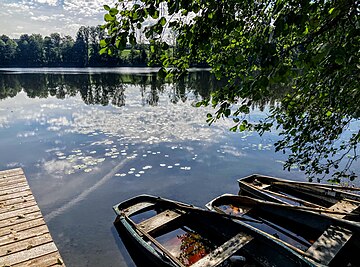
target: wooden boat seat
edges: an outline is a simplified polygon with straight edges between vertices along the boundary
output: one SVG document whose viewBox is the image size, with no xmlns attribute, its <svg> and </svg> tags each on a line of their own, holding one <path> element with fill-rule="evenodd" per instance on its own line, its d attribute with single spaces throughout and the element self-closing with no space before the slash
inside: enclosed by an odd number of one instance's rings
<svg viewBox="0 0 360 267">
<path fill-rule="evenodd" d="M 151 206 L 155 204 L 151 202 L 141 202 L 139 203 L 138 203 L 129 207 L 130 208 L 125 209 L 124 211 L 127 216 L 130 216 L 135 213 Z"/>
<path fill-rule="evenodd" d="M 146 220 L 145 220 L 138 224 L 138 228 L 139 227 L 144 231 L 148 233 L 152 232 L 157 229 L 158 229 L 170 222 L 181 216 L 181 213 L 171 210 L 166 210 L 162 212 Z"/>
<path fill-rule="evenodd" d="M 306 252 L 307 255 L 316 260 L 321 264 L 328 265 L 331 261 L 346 243 L 348 242 L 352 235 L 352 232 L 344 228 L 336 226 L 330 226 L 312 245 Z"/>
<path fill-rule="evenodd" d="M 230 257 L 242 247 L 248 243 L 253 239 L 253 237 L 245 234 L 246 233 L 240 233 L 235 236 L 229 240 L 198 261 L 194 263 L 191 267 L 199 267 L 216 266 L 223 261 L 229 258 Z"/>
<path fill-rule="evenodd" d="M 351 213 L 352 212 L 359 207 L 359 205 L 355 203 L 348 201 L 344 200 L 340 200 L 335 204 L 330 207 L 329 206 L 329 210 L 337 212 Z M 335 217 L 340 218 L 340 219 L 345 217 L 347 215 L 338 214 L 334 214 L 331 216 Z"/>
</svg>

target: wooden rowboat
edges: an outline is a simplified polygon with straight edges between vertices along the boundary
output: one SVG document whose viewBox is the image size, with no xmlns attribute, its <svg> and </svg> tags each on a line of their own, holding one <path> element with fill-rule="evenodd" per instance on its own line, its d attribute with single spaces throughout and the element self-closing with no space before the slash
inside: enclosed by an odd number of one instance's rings
<svg viewBox="0 0 360 267">
<path fill-rule="evenodd" d="M 141 258 L 145 266 L 166 266 L 177 267 L 190 266 L 194 267 L 227 266 L 320 266 L 309 259 L 300 255 L 272 237 L 263 233 L 250 225 L 235 222 L 226 216 L 178 202 L 147 195 L 141 195 L 114 206 L 117 217 L 114 224 L 126 246 L 131 245 L 132 249 L 136 249 L 136 253 L 130 253 L 137 265 L 139 261 L 133 257 Z"/>
<path fill-rule="evenodd" d="M 316 208 L 326 209 L 335 213 L 327 213 L 331 216 L 351 220 L 358 217 L 343 215 L 349 213 L 360 214 L 360 193 L 360 188 L 348 187 L 316 183 L 292 181 L 273 177 L 256 174 L 239 179 L 238 181 L 240 189 L 239 194 L 277 203 L 299 206 L 304 206 Z"/>
<path fill-rule="evenodd" d="M 248 224 L 258 229 L 275 238 L 282 243 L 299 254 L 312 259 L 320 264 L 332 266 L 360 266 L 360 259 L 357 253 L 360 249 L 360 228 L 358 224 L 350 221 L 330 217 L 319 214 L 324 212 L 324 210 L 304 207 L 305 208 L 264 201 L 242 196 L 225 194 L 209 202 L 206 206 L 209 209 L 233 218 L 233 220 Z"/>
</svg>

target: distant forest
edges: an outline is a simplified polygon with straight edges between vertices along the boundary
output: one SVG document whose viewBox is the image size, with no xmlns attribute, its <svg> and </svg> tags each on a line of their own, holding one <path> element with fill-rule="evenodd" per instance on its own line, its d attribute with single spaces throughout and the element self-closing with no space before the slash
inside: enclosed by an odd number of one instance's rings
<svg viewBox="0 0 360 267">
<path fill-rule="evenodd" d="M 116 55 L 111 57 L 105 54 L 99 55 L 100 46 L 99 44 L 105 33 L 99 26 L 93 27 L 89 27 L 81 26 L 77 32 L 75 40 L 70 36 L 61 36 L 57 32 L 44 37 L 39 34 L 23 34 L 17 39 L 12 39 L 5 35 L 0 36 L 0 67 L 98 67 L 105 66 L 109 67 L 114 66 L 146 66 L 149 59 L 153 56 L 149 50 L 146 44 L 139 45 L 133 48 L 129 47 Z"/>
</svg>

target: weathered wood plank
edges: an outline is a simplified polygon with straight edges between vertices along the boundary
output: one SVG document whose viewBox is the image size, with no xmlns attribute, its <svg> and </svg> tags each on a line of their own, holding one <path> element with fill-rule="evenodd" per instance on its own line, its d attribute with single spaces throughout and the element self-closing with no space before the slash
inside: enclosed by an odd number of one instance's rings
<svg viewBox="0 0 360 267">
<path fill-rule="evenodd" d="M 128 216 L 137 212 L 141 210 L 154 205 L 154 203 L 148 202 L 141 202 L 129 207 L 130 208 L 125 209 L 124 211 Z"/>
<path fill-rule="evenodd" d="M 10 234 L 29 229 L 39 226 L 45 225 L 45 224 L 44 220 L 40 217 L 41 218 L 36 218 L 30 221 L 27 221 L 13 225 L 2 227 L 4 228 L 0 228 L 0 237 L 6 235 L 10 235 Z"/>
<path fill-rule="evenodd" d="M 17 176 L 13 176 L 5 179 L 6 178 L 0 178 L 0 187 L 7 185 L 16 184 L 27 180 L 26 179 L 24 176 L 25 175 L 15 175 Z"/>
<path fill-rule="evenodd" d="M 7 227 L 16 225 L 21 223 L 30 221 L 35 219 L 42 218 L 42 215 L 39 209 L 38 211 L 31 213 L 27 214 L 24 216 L 15 217 L 0 221 L 0 229 Z"/>
<path fill-rule="evenodd" d="M 216 266 L 230 257 L 237 251 L 253 239 L 254 238 L 250 236 L 243 233 L 240 233 L 235 236 L 213 251 L 192 265 L 190 266 L 195 267 L 201 267 Z"/>
<path fill-rule="evenodd" d="M 21 196 L 17 198 L 14 198 L 0 201 L 0 210 L 3 207 L 5 207 L 17 204 L 26 202 L 35 201 L 34 197 L 30 194 L 29 195 Z"/>
<path fill-rule="evenodd" d="M 59 253 L 57 252 L 53 252 L 49 254 L 48 254 L 32 259 L 28 261 L 13 265 L 10 267 L 39 267 L 58 266 L 62 266 L 63 264 L 63 262 Z"/>
<path fill-rule="evenodd" d="M 352 232 L 344 228 L 334 226 L 330 226 L 313 244 L 306 252 L 311 258 L 317 260 L 320 264 L 328 265 L 331 261 L 341 249 L 350 239 L 352 235 Z"/>
<path fill-rule="evenodd" d="M 3 201 L 17 198 L 25 196 L 32 195 L 32 193 L 30 189 L 20 192 L 17 192 L 12 194 L 4 195 L 0 196 L 0 201 Z"/>
<path fill-rule="evenodd" d="M 352 212 L 359 207 L 359 205 L 345 200 L 340 200 L 335 204 L 330 207 L 329 210 L 339 212 L 350 213 Z M 345 217 L 347 215 L 338 214 L 334 214 L 331 216 L 335 217 L 340 218 L 340 219 Z"/>
<path fill-rule="evenodd" d="M 36 201 L 35 200 L 32 200 L 28 201 L 23 201 L 19 203 L 17 203 L 10 205 L 2 205 L 0 202 L 0 214 L 11 211 L 13 211 L 17 210 L 22 209 L 36 205 L 37 205 Z"/>
<path fill-rule="evenodd" d="M 48 243 L 44 244 L 43 245 L 31 248 L 30 249 L 21 251 L 17 253 L 7 255 L 0 258 L 0 266 L 7 266 L 7 265 L 11 266 L 15 264 L 23 263 L 23 262 L 32 260 L 41 256 L 49 254 L 57 251 L 57 248 L 53 242 Z"/>
<path fill-rule="evenodd" d="M 26 185 L 21 187 L 9 189 L 1 191 L 0 192 L 0 196 L 9 195 L 13 194 L 14 193 L 22 192 L 27 190 L 31 190 L 30 189 L 28 185 Z"/>
<path fill-rule="evenodd" d="M 29 185 L 28 184 L 26 181 L 21 181 L 19 182 L 14 184 L 4 185 L 0 187 L 0 194 L 4 191 L 11 190 L 9 189 L 21 188 Z"/>
<path fill-rule="evenodd" d="M 51 234 L 47 233 L 45 234 L 39 235 L 28 239 L 22 240 L 4 245 L 1 246 L 0 257 L 11 254 L 16 253 L 17 253 L 24 250 L 28 250 L 34 247 L 42 245 L 48 243 L 52 242 Z"/>
<path fill-rule="evenodd" d="M 139 227 L 146 232 L 149 233 L 160 227 L 161 227 L 182 215 L 178 213 L 171 210 L 166 210 L 138 224 Z"/>
<path fill-rule="evenodd" d="M 16 169 L 4 170 L 0 171 L 0 179 L 5 178 L 9 177 L 7 176 L 12 176 L 22 174 L 24 174 L 23 170 L 20 168 L 14 168 Z"/>
<path fill-rule="evenodd" d="M 34 238 L 41 235 L 48 233 L 50 232 L 45 224 L 40 226 L 39 226 L 22 231 L 16 232 L 15 231 L 8 235 L 0 237 L 0 246 L 4 246 L 7 244 L 13 243 L 17 243 L 25 239 Z"/>
<path fill-rule="evenodd" d="M 25 217 L 27 214 L 35 212 L 40 210 L 38 206 L 36 205 L 35 205 L 23 209 L 19 211 L 19 210 L 12 211 L 6 212 L 0 214 L 0 225 L 1 223 L 2 225 L 1 220 L 3 220 L 11 218 L 18 218 Z"/>
</svg>

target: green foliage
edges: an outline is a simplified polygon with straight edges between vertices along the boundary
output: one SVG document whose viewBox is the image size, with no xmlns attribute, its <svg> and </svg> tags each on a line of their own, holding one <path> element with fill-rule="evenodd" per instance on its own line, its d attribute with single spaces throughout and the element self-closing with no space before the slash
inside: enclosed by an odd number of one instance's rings
<svg viewBox="0 0 360 267">
<path fill-rule="evenodd" d="M 283 138 L 275 144 L 277 151 L 290 152 L 289 157 L 284 167 L 290 169 L 291 165 L 298 164 L 312 178 L 322 179 L 329 173 L 333 174 L 333 180 L 344 177 L 353 179 L 355 175 L 350 169 L 351 163 L 358 158 L 356 146 L 360 139 L 360 131 L 354 131 L 349 138 L 338 141 L 351 122 L 359 119 L 360 113 L 358 102 L 360 98 L 360 60 L 360 42 L 359 1 L 350 0 L 328 1 L 297 0 L 225 1 L 211 0 L 207 1 L 191 0 L 165 1 L 142 0 L 131 6 L 127 1 L 119 0 L 118 4 L 112 9 L 105 7 L 106 12 L 104 27 L 108 34 L 103 43 L 104 51 L 110 52 L 122 47 L 118 43 L 130 42 L 130 38 L 140 29 L 150 43 L 150 51 L 154 56 L 150 62 L 172 67 L 168 74 L 177 77 L 195 61 L 208 63 L 212 68 L 212 72 L 220 79 L 227 79 L 227 84 L 213 93 L 210 100 L 202 101 L 203 105 L 211 104 L 217 110 L 206 119 L 210 124 L 222 117 L 233 117 L 235 126 L 230 129 L 234 131 L 257 130 L 261 134 L 276 126 Z M 254 124 L 246 119 L 253 101 L 267 100 L 278 90 L 284 92 L 279 103 L 274 104 L 267 119 Z M 169 53 L 170 41 L 165 37 L 167 32 L 176 32 L 176 53 Z M 351 153 L 350 159 L 344 156 Z"/>
<path fill-rule="evenodd" d="M 0 67 L 93 67 L 104 66 L 108 67 L 113 66 L 146 66 L 148 59 L 149 49 L 149 45 L 135 45 L 134 38 L 130 39 L 135 46 L 134 50 L 124 42 L 124 48 L 133 53 L 129 56 L 114 52 L 112 58 L 107 55 L 107 48 L 101 49 L 99 48 L 106 46 L 106 42 L 103 38 L 105 31 L 98 26 L 89 27 L 81 26 L 79 29 L 75 40 L 70 36 L 62 36 L 58 33 L 54 33 L 44 37 L 39 34 L 34 34 L 30 35 L 26 34 L 21 35 L 19 39 L 11 39 L 5 35 L 0 36 Z"/>
</svg>

